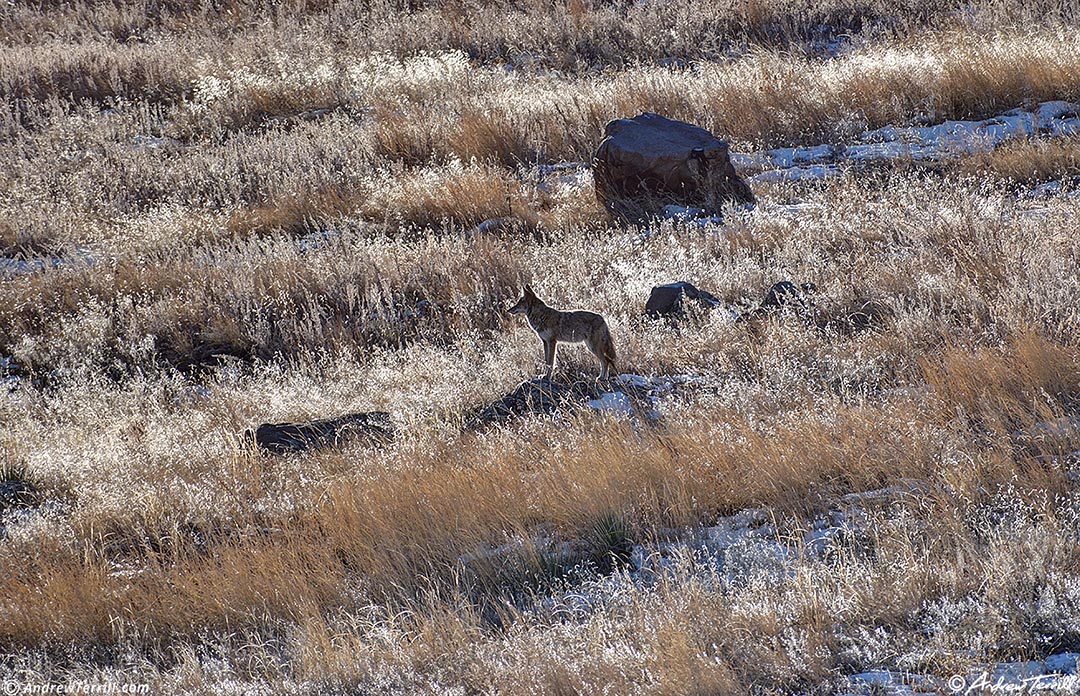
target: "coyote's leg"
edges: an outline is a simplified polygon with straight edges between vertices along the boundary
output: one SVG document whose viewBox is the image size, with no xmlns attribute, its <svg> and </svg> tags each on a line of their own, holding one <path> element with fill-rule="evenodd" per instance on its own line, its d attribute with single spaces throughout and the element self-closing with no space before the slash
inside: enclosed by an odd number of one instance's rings
<svg viewBox="0 0 1080 696">
<path fill-rule="evenodd" d="M 547 367 L 547 377 L 552 378 L 554 374 L 556 356 L 557 342 L 555 338 L 543 340 L 545 366 Z"/>
<path fill-rule="evenodd" d="M 598 379 L 606 379 L 610 372 L 611 362 L 604 349 L 604 345 L 603 340 L 587 339 L 586 344 L 587 347 L 599 361 L 601 365 L 601 371 Z"/>
</svg>

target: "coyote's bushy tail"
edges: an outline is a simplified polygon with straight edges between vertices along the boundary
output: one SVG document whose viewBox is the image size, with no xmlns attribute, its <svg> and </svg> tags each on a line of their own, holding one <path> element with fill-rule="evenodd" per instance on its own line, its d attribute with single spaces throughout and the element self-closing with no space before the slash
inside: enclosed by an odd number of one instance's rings
<svg viewBox="0 0 1080 696">
<path fill-rule="evenodd" d="M 615 346 L 609 330 L 605 323 L 601 328 L 599 340 L 599 346 L 602 360 L 608 363 L 613 371 L 617 358 Z"/>
</svg>

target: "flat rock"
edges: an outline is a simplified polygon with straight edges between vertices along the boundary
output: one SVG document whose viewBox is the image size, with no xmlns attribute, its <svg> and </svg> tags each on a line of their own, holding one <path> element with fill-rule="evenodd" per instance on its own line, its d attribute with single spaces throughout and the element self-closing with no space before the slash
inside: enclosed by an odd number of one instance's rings
<svg viewBox="0 0 1080 696">
<path fill-rule="evenodd" d="M 575 404 L 582 404 L 599 397 L 604 390 L 598 382 L 589 382 L 582 380 L 570 382 L 561 382 L 545 377 L 538 377 L 521 383 L 506 395 L 485 407 L 469 419 L 472 424 L 479 425 L 502 421 L 515 416 L 553 414 L 563 407 Z"/>
<path fill-rule="evenodd" d="M 1080 670 L 1080 653 L 1069 652 L 1049 656 L 1043 661 L 1047 672 L 1063 674 L 1077 674 Z"/>
<path fill-rule="evenodd" d="M 335 418 L 301 422 L 267 423 L 245 433 L 245 440 L 268 453 L 283 454 L 330 447 L 338 447 L 350 441 L 359 440 L 374 444 L 383 444 L 394 440 L 395 432 L 388 412 L 362 412 L 349 414 Z"/>
</svg>

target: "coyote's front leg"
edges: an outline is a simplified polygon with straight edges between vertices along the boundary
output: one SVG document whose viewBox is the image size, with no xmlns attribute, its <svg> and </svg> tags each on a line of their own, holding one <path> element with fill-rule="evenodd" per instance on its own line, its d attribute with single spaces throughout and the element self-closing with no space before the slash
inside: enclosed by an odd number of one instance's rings
<svg viewBox="0 0 1080 696">
<path fill-rule="evenodd" d="M 544 356 L 544 360 L 547 371 L 548 379 L 553 378 L 555 365 L 557 344 L 557 340 L 553 338 L 543 340 Z"/>
</svg>

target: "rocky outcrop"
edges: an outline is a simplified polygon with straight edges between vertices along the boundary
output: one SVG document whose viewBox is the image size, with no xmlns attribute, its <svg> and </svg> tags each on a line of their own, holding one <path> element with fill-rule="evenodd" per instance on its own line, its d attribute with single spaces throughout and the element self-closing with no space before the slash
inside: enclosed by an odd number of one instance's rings
<svg viewBox="0 0 1080 696">
<path fill-rule="evenodd" d="M 482 425 L 506 420 L 513 417 L 534 414 L 553 414 L 562 408 L 574 405 L 581 405 L 600 396 L 604 390 L 599 383 L 581 380 L 570 382 L 560 382 L 547 377 L 539 377 L 521 383 L 506 395 L 484 407 L 467 419 L 471 426 Z"/>
<path fill-rule="evenodd" d="M 640 222 L 659 215 L 666 205 L 697 207 L 709 215 L 719 214 L 722 206 L 728 203 L 752 203 L 755 199 L 748 185 L 737 175 L 731 162 L 727 143 L 703 128 L 650 113 L 644 113 L 629 119 L 619 119 L 608 123 L 592 164 L 597 198 L 612 215 L 625 221 Z"/>
<path fill-rule="evenodd" d="M 705 387 L 704 380 L 692 375 L 665 375 L 650 377 L 632 374 L 622 374 L 607 380 L 580 380 L 563 382 L 544 377 L 540 377 L 523 382 L 506 395 L 475 411 L 465 419 L 468 427 L 480 427 L 531 415 L 552 415 L 580 409 L 589 409 L 621 419 L 640 419 L 646 422 L 655 422 L 660 416 L 659 411 L 661 399 L 675 392 Z"/>
<path fill-rule="evenodd" d="M 245 440 L 263 451 L 276 454 L 283 454 L 339 446 L 351 441 L 365 441 L 370 444 L 383 444 L 394 440 L 395 432 L 388 412 L 363 412 L 350 414 L 335 418 L 295 423 L 289 422 L 283 423 L 261 424 L 255 429 L 246 431 Z"/>
</svg>

